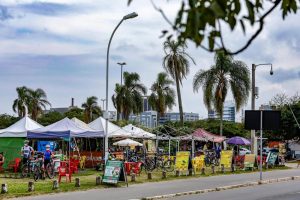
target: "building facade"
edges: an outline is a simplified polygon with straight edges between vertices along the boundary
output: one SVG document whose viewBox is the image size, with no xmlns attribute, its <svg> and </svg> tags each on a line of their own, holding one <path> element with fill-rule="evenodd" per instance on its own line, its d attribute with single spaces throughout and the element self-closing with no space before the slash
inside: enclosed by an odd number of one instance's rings
<svg viewBox="0 0 300 200">
<path fill-rule="evenodd" d="M 159 120 L 159 124 L 162 124 L 168 121 L 174 122 L 179 121 L 180 121 L 180 113 L 169 113 L 171 112 L 167 113 L 166 112 L 165 116 L 160 118 Z M 186 121 L 195 121 L 199 120 L 199 114 L 197 113 L 183 113 L 183 120 Z"/>
<path fill-rule="evenodd" d="M 231 101 L 227 102 L 226 101 L 224 105 L 223 116 L 223 120 L 228 121 L 235 122 L 235 117 L 236 111 L 235 104 Z M 214 110 L 208 110 L 208 119 L 218 119 L 220 118 L 218 113 Z"/>
<path fill-rule="evenodd" d="M 149 110 L 151 111 L 146 111 L 141 113 L 138 115 L 131 114 L 129 117 L 129 121 L 132 121 L 144 126 L 148 128 L 155 128 L 157 125 L 157 113 L 158 112 L 154 111 Z"/>
</svg>

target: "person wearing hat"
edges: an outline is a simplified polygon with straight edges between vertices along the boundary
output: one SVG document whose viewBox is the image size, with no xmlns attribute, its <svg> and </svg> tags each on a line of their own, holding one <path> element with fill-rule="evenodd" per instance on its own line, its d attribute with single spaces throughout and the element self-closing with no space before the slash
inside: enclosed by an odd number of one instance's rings
<svg viewBox="0 0 300 200">
<path fill-rule="evenodd" d="M 44 153 L 44 165 L 45 169 L 47 166 L 51 161 L 52 155 L 53 157 L 53 152 L 51 151 L 50 146 L 48 143 L 46 146 L 46 149 Z"/>
<path fill-rule="evenodd" d="M 30 141 L 26 140 L 24 141 L 24 145 L 21 150 L 22 159 L 23 165 L 27 164 L 28 160 L 30 160 L 30 159 L 34 152 L 34 150 L 30 145 L 29 147 L 29 142 Z"/>
<path fill-rule="evenodd" d="M 4 155 L 2 151 L 0 154 L 0 169 L 1 169 L 5 161 Z"/>
</svg>

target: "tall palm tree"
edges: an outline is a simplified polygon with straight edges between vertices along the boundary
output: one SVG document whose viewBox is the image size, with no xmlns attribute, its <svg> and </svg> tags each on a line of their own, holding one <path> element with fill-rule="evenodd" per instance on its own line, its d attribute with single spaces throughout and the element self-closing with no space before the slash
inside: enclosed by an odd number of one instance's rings
<svg viewBox="0 0 300 200">
<path fill-rule="evenodd" d="M 35 90 L 29 89 L 28 88 L 29 98 L 29 111 L 31 112 L 31 116 L 33 120 L 37 120 L 38 115 L 42 112 L 43 109 L 47 109 L 46 108 L 47 105 L 51 106 L 50 102 L 47 100 L 47 96 L 44 90 L 43 90 L 39 88 Z"/>
<path fill-rule="evenodd" d="M 82 108 L 84 108 L 84 121 L 87 123 L 89 123 L 96 118 L 102 115 L 102 113 L 101 109 L 98 105 L 97 100 L 98 102 L 98 98 L 95 96 L 90 96 L 92 97 L 88 97 L 85 103 L 82 104 Z"/>
<path fill-rule="evenodd" d="M 158 120 L 162 117 L 163 117 L 165 113 L 167 108 L 172 109 L 173 105 L 175 105 L 175 91 L 169 87 L 175 83 L 170 79 L 169 80 L 168 74 L 162 72 L 158 74 L 156 81 L 152 84 L 151 89 L 152 92 L 149 98 L 149 103 L 153 109 L 157 111 L 158 113 Z"/>
<path fill-rule="evenodd" d="M 115 107 L 119 113 L 122 113 L 123 119 L 128 120 L 131 113 L 137 114 L 143 111 L 143 97 L 147 92 L 147 90 L 145 86 L 141 83 L 140 82 L 140 78 L 139 74 L 135 73 L 131 73 L 125 72 L 123 73 L 124 81 L 124 85 L 116 84 L 115 93 L 112 97 L 112 100 Z"/>
<path fill-rule="evenodd" d="M 30 94 L 29 93 L 29 89 L 27 87 L 23 86 L 21 87 L 17 87 L 16 89 L 18 96 L 18 98 L 14 100 L 13 105 L 12 107 L 14 112 L 18 113 L 19 118 L 20 117 L 24 117 L 26 113 L 26 109 L 25 106 L 29 107 L 29 98 Z"/>
<path fill-rule="evenodd" d="M 193 84 L 193 88 L 196 93 L 202 85 L 203 93 L 204 103 L 208 109 L 212 109 L 212 104 L 214 108 L 220 116 L 221 123 L 220 124 L 220 135 L 223 136 L 223 109 L 228 90 L 231 89 L 232 93 L 236 106 L 237 112 L 241 107 L 242 105 L 246 104 L 249 95 L 250 89 L 250 82 L 249 71 L 245 63 L 241 61 L 235 61 L 232 56 L 227 55 L 221 51 L 216 53 L 214 60 L 215 60 L 215 64 L 207 71 L 203 70 L 198 71 L 194 77 Z"/>
<path fill-rule="evenodd" d="M 164 43 L 165 58 L 164 56 L 163 61 L 163 66 L 167 73 L 175 80 L 176 84 L 177 93 L 179 110 L 180 114 L 180 121 L 182 125 L 183 123 L 183 112 L 181 94 L 180 87 L 182 84 L 182 79 L 187 77 L 186 76 L 188 75 L 190 66 L 190 59 L 195 65 L 195 63 L 192 57 L 188 54 L 187 54 L 185 50 L 187 46 L 185 44 L 178 41 L 169 41 L 169 40 Z"/>
</svg>

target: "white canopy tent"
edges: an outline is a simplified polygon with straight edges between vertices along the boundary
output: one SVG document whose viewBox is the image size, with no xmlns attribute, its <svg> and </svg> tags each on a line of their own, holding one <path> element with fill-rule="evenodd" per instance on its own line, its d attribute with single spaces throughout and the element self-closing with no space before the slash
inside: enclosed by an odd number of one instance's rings
<svg viewBox="0 0 300 200">
<path fill-rule="evenodd" d="M 155 139 L 156 137 L 156 135 L 148 132 L 131 124 L 124 126 L 122 129 L 130 133 L 131 135 L 131 137 L 136 138 L 142 138 Z"/>
<path fill-rule="evenodd" d="M 126 137 L 131 137 L 131 134 L 120 127 L 116 125 L 111 122 L 108 121 L 108 134 L 107 134 L 109 138 L 116 137 L 123 137 L 128 138 Z M 89 127 L 95 130 L 101 130 L 105 132 L 105 122 L 106 120 L 102 117 L 100 117 L 96 119 L 87 125 L 89 126 Z"/>
<path fill-rule="evenodd" d="M 79 127 L 84 129 L 88 129 L 86 130 L 92 129 L 88 126 L 89 125 L 79 119 L 75 117 L 74 116 L 71 120 Z"/>
<path fill-rule="evenodd" d="M 113 143 L 113 145 L 118 146 L 126 146 L 124 147 L 133 146 L 142 146 L 144 145 L 136 141 L 129 139 L 124 139 L 126 140 L 121 140 L 117 142 Z"/>
<path fill-rule="evenodd" d="M 18 137 L 18 138 L 22 137 L 26 138 L 27 136 L 27 131 L 30 131 L 36 129 L 44 127 L 27 116 L 26 116 L 24 117 L 12 125 L 5 129 L 0 130 L 0 137 Z"/>
</svg>

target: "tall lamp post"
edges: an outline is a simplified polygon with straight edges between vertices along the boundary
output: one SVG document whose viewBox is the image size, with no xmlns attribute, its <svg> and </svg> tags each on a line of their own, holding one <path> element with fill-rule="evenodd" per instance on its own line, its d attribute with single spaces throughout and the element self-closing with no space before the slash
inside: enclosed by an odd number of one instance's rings
<svg viewBox="0 0 300 200">
<path fill-rule="evenodd" d="M 120 63 L 122 62 L 119 62 L 116 64 L 120 65 L 121 69 L 121 85 L 122 87 L 122 82 L 123 78 L 122 73 L 123 75 L 123 66 L 127 64 L 124 62 Z"/>
<path fill-rule="evenodd" d="M 105 138 L 105 162 L 108 158 L 108 122 L 108 90 L 109 66 L 109 55 L 110 45 L 113 37 L 115 33 L 118 28 L 122 23 L 124 21 L 133 18 L 137 17 L 138 15 L 138 14 L 134 12 L 127 15 L 125 15 L 115 28 L 112 33 L 110 37 L 107 49 L 106 67 L 106 104 L 105 121 L 105 133 L 106 131 Z"/>
<path fill-rule="evenodd" d="M 255 98 L 259 97 L 258 96 L 258 90 L 256 90 L 255 79 L 255 72 L 257 67 L 260 66 L 270 66 L 270 75 L 273 75 L 273 71 L 272 64 L 270 63 L 267 63 L 263 64 L 252 64 L 252 84 L 251 101 L 251 109 L 254 110 L 255 110 Z M 255 130 L 251 130 L 251 152 L 257 155 L 257 141 L 255 135 Z M 261 145 L 260 147 L 262 150 L 262 144 L 259 145 Z"/>
<path fill-rule="evenodd" d="M 102 103 L 102 108 L 104 111 L 104 102 L 107 100 L 105 99 L 101 99 Z"/>
</svg>

